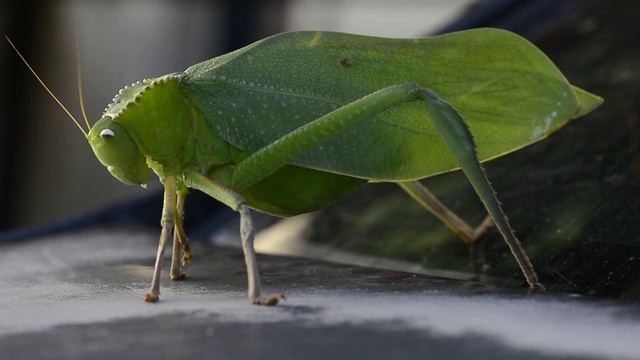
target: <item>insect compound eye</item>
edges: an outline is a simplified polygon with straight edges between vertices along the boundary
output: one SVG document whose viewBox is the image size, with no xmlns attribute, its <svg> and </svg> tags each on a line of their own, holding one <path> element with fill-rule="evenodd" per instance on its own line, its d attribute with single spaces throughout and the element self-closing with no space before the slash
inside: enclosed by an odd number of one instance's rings
<svg viewBox="0 0 640 360">
<path fill-rule="evenodd" d="M 109 139 L 114 137 L 115 135 L 115 133 L 110 129 L 104 129 L 100 132 L 100 136 L 104 139 Z"/>
</svg>

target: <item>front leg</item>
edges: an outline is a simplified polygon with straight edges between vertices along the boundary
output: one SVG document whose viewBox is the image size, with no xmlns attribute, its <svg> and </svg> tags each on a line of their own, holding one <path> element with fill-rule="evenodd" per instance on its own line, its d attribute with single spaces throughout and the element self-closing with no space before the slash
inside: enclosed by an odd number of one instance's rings
<svg viewBox="0 0 640 360">
<path fill-rule="evenodd" d="M 155 302 L 159 301 L 161 273 L 165 251 L 171 237 L 171 233 L 174 226 L 174 216 L 176 208 L 176 180 L 174 176 L 169 176 L 165 179 L 164 186 L 165 187 L 163 208 L 161 222 L 162 229 L 159 242 L 150 292 L 144 295 L 144 300 L 148 302 Z"/>
<path fill-rule="evenodd" d="M 172 259 L 170 275 L 172 280 L 181 280 L 185 278 L 185 274 L 182 267 L 189 262 L 192 256 L 190 245 L 183 226 L 185 200 L 188 190 L 183 184 L 177 192 L 177 201 L 175 215 L 174 237 Z M 184 250 L 184 255 L 182 259 L 180 259 L 181 251 Z"/>
</svg>

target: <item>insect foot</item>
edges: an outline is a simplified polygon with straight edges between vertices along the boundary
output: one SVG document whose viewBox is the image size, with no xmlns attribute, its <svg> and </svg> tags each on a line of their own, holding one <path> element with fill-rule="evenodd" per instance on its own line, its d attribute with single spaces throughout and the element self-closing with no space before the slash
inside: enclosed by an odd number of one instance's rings
<svg viewBox="0 0 640 360">
<path fill-rule="evenodd" d="M 160 294 L 151 292 L 144 295 L 143 298 L 145 302 L 154 303 L 158 301 L 159 299 L 159 295 Z"/>
<path fill-rule="evenodd" d="M 531 284 L 529 287 L 529 293 L 532 293 L 538 291 L 546 291 L 546 288 L 540 283 L 534 283 L 536 284 Z"/>
<path fill-rule="evenodd" d="M 258 305 L 273 306 L 277 305 L 280 300 L 286 300 L 286 297 L 282 294 L 277 294 L 269 298 L 257 298 L 253 300 L 253 304 Z"/>
<path fill-rule="evenodd" d="M 181 271 L 177 273 L 171 273 L 170 275 L 170 279 L 173 280 L 184 280 L 186 276 L 186 273 L 183 271 Z"/>
</svg>

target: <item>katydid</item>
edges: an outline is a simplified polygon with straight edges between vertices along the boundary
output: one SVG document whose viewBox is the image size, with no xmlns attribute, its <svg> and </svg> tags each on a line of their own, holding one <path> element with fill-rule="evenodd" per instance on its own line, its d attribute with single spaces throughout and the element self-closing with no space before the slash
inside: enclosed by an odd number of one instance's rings
<svg viewBox="0 0 640 360">
<path fill-rule="evenodd" d="M 150 302 L 159 300 L 163 255 L 173 233 L 172 279 L 183 278 L 181 252 L 185 263 L 192 256 L 182 225 L 184 201 L 189 188 L 201 190 L 241 214 L 240 234 L 248 273 L 248 297 L 254 304 L 275 305 L 280 297 L 263 297 L 253 244 L 254 232 L 249 208 L 278 216 L 292 216 L 324 208 L 367 182 L 395 182 L 470 244 L 493 221 L 512 252 L 531 288 L 542 288 L 535 271 L 506 218 L 480 163 L 539 141 L 568 122 L 597 108 L 603 100 L 568 83 L 551 61 L 531 43 L 512 33 L 496 29 L 477 29 L 431 37 L 412 39 L 390 39 L 329 32 L 292 32 L 275 35 L 228 54 L 192 66 L 187 70 L 137 82 L 120 90 L 99 121 L 84 133 L 100 162 L 121 182 L 145 186 L 149 180 L 149 167 L 158 175 L 165 188 L 161 224 L 162 228 L 150 292 L 143 297 Z M 418 180 L 461 167 L 489 213 L 488 219 L 475 230 L 441 204 Z"/>
</svg>

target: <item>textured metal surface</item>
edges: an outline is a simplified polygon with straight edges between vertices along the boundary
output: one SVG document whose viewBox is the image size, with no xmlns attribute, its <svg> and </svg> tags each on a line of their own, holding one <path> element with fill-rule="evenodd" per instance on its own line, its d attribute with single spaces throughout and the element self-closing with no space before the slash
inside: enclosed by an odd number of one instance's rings
<svg viewBox="0 0 640 360">
<path fill-rule="evenodd" d="M 478 283 L 284 257 L 263 256 L 259 258 L 266 293 L 284 292 L 289 299 L 275 307 L 253 306 L 246 299 L 246 276 L 241 252 L 199 243 L 194 244 L 194 258 L 185 281 L 170 283 L 165 274 L 161 300 L 158 304 L 145 304 L 141 298 L 149 284 L 156 244 L 157 231 L 118 228 L 112 230 L 94 229 L 0 247 L 0 351 L 2 358 L 14 359 L 147 358 L 286 359 L 356 358 L 383 359 L 445 358 L 452 359 L 635 359 L 640 350 L 636 335 L 640 332 L 640 309 L 631 304 L 549 293 L 527 294 L 526 290 L 500 288 Z"/>
</svg>

